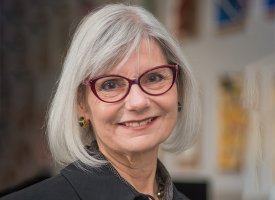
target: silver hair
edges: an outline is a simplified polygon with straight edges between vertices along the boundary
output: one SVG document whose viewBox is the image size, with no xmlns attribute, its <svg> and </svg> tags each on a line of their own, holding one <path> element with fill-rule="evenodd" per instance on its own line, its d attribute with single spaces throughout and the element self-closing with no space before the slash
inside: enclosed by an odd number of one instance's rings
<svg viewBox="0 0 275 200">
<path fill-rule="evenodd" d="M 111 4 L 90 13 L 82 20 L 75 33 L 65 59 L 61 76 L 49 111 L 47 129 L 49 145 L 50 149 L 55 160 L 65 165 L 78 160 L 92 167 L 100 166 L 103 163 L 87 153 L 85 146 L 95 140 L 94 133 L 92 129 L 85 131 L 78 125 L 78 104 L 85 95 L 85 90 L 81 89 L 81 84 L 87 77 L 91 77 L 102 74 L 112 67 L 126 61 L 130 56 L 139 46 L 143 39 L 152 39 L 158 43 L 162 49 L 167 59 L 168 63 L 177 63 L 180 67 L 180 72 L 177 80 L 178 94 L 178 99 L 182 107 L 181 112 L 179 112 L 176 125 L 169 139 L 162 144 L 163 149 L 173 152 L 179 152 L 188 148 L 193 142 L 197 134 L 200 121 L 200 110 L 198 90 L 197 84 L 190 69 L 185 60 L 180 47 L 159 21 L 151 14 L 143 8 L 121 4 Z"/>
</svg>

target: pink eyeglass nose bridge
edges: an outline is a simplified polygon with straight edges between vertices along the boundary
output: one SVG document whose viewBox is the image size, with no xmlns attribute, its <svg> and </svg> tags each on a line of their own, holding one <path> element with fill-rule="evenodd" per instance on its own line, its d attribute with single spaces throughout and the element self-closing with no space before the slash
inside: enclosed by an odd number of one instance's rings
<svg viewBox="0 0 275 200">
<path fill-rule="evenodd" d="M 129 84 L 128 88 L 130 88 L 127 90 L 130 90 L 132 86 L 132 85 L 137 84 L 142 90 L 142 88 L 139 83 L 140 76 L 136 79 L 128 79 Z"/>
<path fill-rule="evenodd" d="M 139 78 L 133 79 L 127 79 L 128 83 L 129 83 L 127 92 L 126 93 L 124 97 L 125 99 L 129 94 L 130 92 L 132 87 L 134 84 L 138 85 L 139 89 L 145 94 L 147 94 L 149 93 L 145 91 L 142 87 L 139 81 L 141 76 L 137 77 Z"/>
<path fill-rule="evenodd" d="M 136 78 L 138 79 L 129 79 L 129 81 L 130 85 L 137 84 L 139 84 L 139 78 L 141 77 Z"/>
</svg>

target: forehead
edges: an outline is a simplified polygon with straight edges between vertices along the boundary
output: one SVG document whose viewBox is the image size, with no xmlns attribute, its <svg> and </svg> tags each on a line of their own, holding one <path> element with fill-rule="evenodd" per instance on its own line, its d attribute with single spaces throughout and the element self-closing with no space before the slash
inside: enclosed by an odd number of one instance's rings
<svg viewBox="0 0 275 200">
<path fill-rule="evenodd" d="M 139 46 L 127 57 L 127 56 L 118 64 L 111 67 L 107 70 L 106 70 L 104 74 L 132 74 L 137 75 L 156 66 L 161 66 L 159 65 L 167 64 L 167 60 L 165 55 L 164 54 L 162 49 L 158 43 L 153 40 L 142 40 Z"/>
</svg>

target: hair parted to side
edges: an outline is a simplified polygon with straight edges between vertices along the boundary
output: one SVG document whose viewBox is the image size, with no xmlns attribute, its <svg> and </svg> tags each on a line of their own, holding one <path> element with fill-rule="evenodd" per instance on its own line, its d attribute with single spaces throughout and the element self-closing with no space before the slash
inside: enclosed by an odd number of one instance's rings
<svg viewBox="0 0 275 200">
<path fill-rule="evenodd" d="M 175 152 L 182 151 L 188 148 L 193 142 L 198 131 L 200 120 L 200 108 L 197 84 L 182 54 L 180 47 L 162 25 L 147 11 L 140 7 L 121 4 L 111 4 L 90 13 L 82 20 L 76 31 L 64 62 L 63 69 L 56 92 L 49 111 L 48 122 L 48 134 L 49 146 L 55 160 L 65 165 L 78 160 L 92 167 L 101 166 L 102 162 L 89 155 L 85 146 L 95 140 L 92 128 L 86 131 L 81 128 L 78 123 L 78 104 L 85 98 L 85 91 L 81 83 L 88 77 L 96 76 L 105 72 L 112 67 L 125 61 L 129 58 L 133 51 L 137 49 L 143 39 L 153 39 L 160 45 L 167 59 L 168 63 L 177 63 L 180 67 L 180 71 L 177 81 L 178 92 L 179 96 L 178 99 L 182 106 L 181 112 L 179 112 L 176 126 L 168 140 L 162 146 L 164 149 Z"/>
</svg>

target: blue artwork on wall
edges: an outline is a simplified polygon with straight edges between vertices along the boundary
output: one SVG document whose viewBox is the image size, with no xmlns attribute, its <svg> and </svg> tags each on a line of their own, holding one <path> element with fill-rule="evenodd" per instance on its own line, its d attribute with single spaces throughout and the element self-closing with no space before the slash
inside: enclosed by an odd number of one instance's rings
<svg viewBox="0 0 275 200">
<path fill-rule="evenodd" d="M 265 7 L 269 15 L 274 15 L 275 13 L 275 0 L 264 0 Z"/>
<path fill-rule="evenodd" d="M 216 0 L 216 21 L 218 25 L 218 26 L 222 27 L 230 25 L 234 25 L 239 23 L 243 21 L 245 16 L 246 6 L 246 0 Z"/>
</svg>

